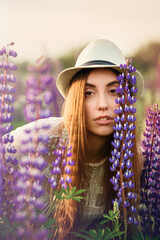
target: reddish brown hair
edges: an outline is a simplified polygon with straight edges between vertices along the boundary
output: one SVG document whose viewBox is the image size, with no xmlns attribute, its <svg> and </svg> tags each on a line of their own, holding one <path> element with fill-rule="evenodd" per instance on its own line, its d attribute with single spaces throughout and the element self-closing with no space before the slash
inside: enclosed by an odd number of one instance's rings
<svg viewBox="0 0 160 240">
<path fill-rule="evenodd" d="M 64 126 L 69 132 L 69 136 L 70 144 L 72 147 L 72 151 L 73 155 L 72 158 L 75 162 L 75 164 L 72 168 L 72 175 L 71 173 L 72 181 L 70 187 L 76 187 L 76 189 L 82 188 L 82 184 L 84 176 L 84 171 L 82 171 L 85 157 L 86 132 L 85 119 L 85 110 L 84 99 L 85 83 L 90 71 L 83 71 L 74 76 L 70 84 L 66 100 L 64 104 L 63 116 L 64 118 Z M 74 230 L 77 217 L 78 209 L 78 203 L 73 200 L 64 200 L 59 208 L 56 212 L 55 216 L 58 220 L 59 230 L 59 239 L 72 239 L 72 235 L 68 236 L 69 232 Z"/>
</svg>

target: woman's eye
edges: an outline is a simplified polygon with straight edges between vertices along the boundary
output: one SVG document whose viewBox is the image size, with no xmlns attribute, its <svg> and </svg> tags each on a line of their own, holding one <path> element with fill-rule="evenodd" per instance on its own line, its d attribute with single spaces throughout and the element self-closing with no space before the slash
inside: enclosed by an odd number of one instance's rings
<svg viewBox="0 0 160 240">
<path fill-rule="evenodd" d="M 109 92 L 112 94 L 117 94 L 116 89 L 111 89 Z"/>
<path fill-rule="evenodd" d="M 93 92 L 91 91 L 86 91 L 85 94 L 86 97 L 92 96 L 93 94 Z"/>
</svg>

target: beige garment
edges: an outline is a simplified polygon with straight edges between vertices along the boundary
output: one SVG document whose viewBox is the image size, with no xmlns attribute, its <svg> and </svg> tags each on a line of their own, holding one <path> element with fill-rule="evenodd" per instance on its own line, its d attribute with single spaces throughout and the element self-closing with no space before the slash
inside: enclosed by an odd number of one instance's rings
<svg viewBox="0 0 160 240">
<path fill-rule="evenodd" d="M 104 187 L 103 185 L 105 174 L 105 166 L 107 159 L 108 158 L 106 158 L 97 163 L 90 163 L 86 164 L 86 173 L 87 177 L 86 181 L 88 186 L 87 189 L 86 198 L 85 198 L 83 207 L 80 208 L 80 212 L 79 214 L 80 218 L 79 220 L 80 224 L 79 228 L 87 228 L 87 226 L 95 220 L 100 219 L 102 216 L 105 210 L 106 198 L 106 191 L 104 191 Z"/>
</svg>

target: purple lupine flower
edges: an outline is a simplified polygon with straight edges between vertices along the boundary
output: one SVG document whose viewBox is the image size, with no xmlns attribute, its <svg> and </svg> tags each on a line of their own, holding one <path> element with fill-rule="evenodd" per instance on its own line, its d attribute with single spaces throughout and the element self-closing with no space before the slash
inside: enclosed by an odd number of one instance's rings
<svg viewBox="0 0 160 240">
<path fill-rule="evenodd" d="M 41 58 L 37 60 L 36 66 L 29 66 L 28 69 L 31 74 L 31 75 L 27 80 L 28 90 L 26 94 L 27 97 L 30 101 L 30 107 L 28 104 L 24 110 L 25 115 L 27 120 L 30 121 L 34 121 L 32 120 L 36 119 L 34 107 L 33 108 L 35 100 L 36 101 L 37 105 L 38 103 L 41 109 L 40 118 L 46 118 L 53 115 L 55 116 L 59 116 L 59 111 L 60 113 L 59 106 L 60 102 L 58 97 L 58 93 L 55 84 L 55 80 L 53 76 L 51 74 L 52 69 L 51 67 L 51 63 L 49 59 L 47 59 Z M 44 111 L 45 105 L 49 105 L 47 111 Z M 43 92 L 42 96 L 38 93 Z"/>
<path fill-rule="evenodd" d="M 13 95 L 15 92 L 14 84 L 16 80 L 15 76 L 12 74 L 12 70 L 16 70 L 17 66 L 9 62 L 10 56 L 14 57 L 18 56 L 16 52 L 10 49 L 13 43 L 11 43 L 4 47 L 0 50 L 0 54 L 4 60 L 0 64 L 0 221 L 4 226 L 0 234 L 0 239 L 9 239 L 13 235 L 11 230 L 6 237 L 7 231 L 5 234 L 6 228 L 6 223 L 2 220 L 7 219 L 9 225 L 12 226 L 13 222 L 12 216 L 13 210 L 13 197 L 15 193 L 12 190 L 12 180 L 15 176 L 17 164 L 18 162 L 14 155 L 16 151 L 13 144 L 14 139 L 10 132 L 13 128 L 11 124 L 13 117 L 12 115 L 14 111 L 13 104 L 15 99 L 14 99 Z M 10 54 L 11 50 L 13 54 Z"/>
<path fill-rule="evenodd" d="M 135 124 L 135 120 L 134 113 L 137 111 L 133 105 L 136 101 L 136 97 L 134 95 L 137 91 L 135 86 L 136 82 L 136 77 L 132 74 L 135 72 L 135 68 L 132 65 L 132 61 L 127 59 L 126 64 L 120 66 L 123 72 L 116 77 L 119 82 L 119 86 L 116 90 L 119 96 L 115 101 L 119 106 L 114 110 L 117 115 L 115 119 L 115 126 L 113 127 L 114 131 L 114 139 L 112 143 L 114 148 L 110 155 L 112 155 L 109 160 L 111 163 L 111 168 L 110 166 L 111 171 L 116 172 L 110 180 L 113 185 L 115 191 L 117 191 L 117 198 L 114 200 L 117 201 L 118 205 L 123 207 L 124 219 L 125 225 L 127 221 L 129 223 L 139 224 L 138 220 L 133 215 L 136 211 L 134 204 L 132 206 L 131 201 L 133 204 L 133 199 L 135 200 L 137 196 L 132 192 L 132 188 L 134 187 L 134 183 L 132 181 L 132 177 L 134 174 L 131 169 L 132 167 L 132 159 L 133 155 L 132 148 L 134 144 L 133 140 L 135 136 L 133 132 L 136 127 Z M 125 189 L 127 189 L 128 194 L 127 195 Z"/>
<path fill-rule="evenodd" d="M 53 79 L 48 73 L 48 65 L 40 59 L 35 67 L 30 68 L 32 76 L 29 77 L 27 81 L 26 105 L 25 110 L 25 114 L 27 121 L 35 121 L 34 135 L 30 129 L 25 129 L 24 135 L 22 141 L 22 146 L 20 151 L 23 156 L 22 156 L 19 164 L 20 168 L 16 174 L 16 178 L 14 186 L 14 189 L 17 193 L 17 197 L 14 199 L 16 204 L 15 205 L 15 214 L 13 215 L 13 219 L 18 222 L 25 223 L 25 225 L 21 227 L 21 231 L 17 230 L 17 236 L 20 238 L 26 239 L 30 238 L 36 240 L 39 235 L 43 239 L 47 239 L 47 231 L 38 230 L 45 221 L 46 221 L 46 217 L 41 213 L 37 214 L 39 211 L 40 213 L 46 204 L 40 199 L 45 193 L 42 183 L 45 178 L 42 171 L 46 168 L 47 164 L 45 160 L 45 155 L 48 154 L 48 150 L 47 145 L 50 139 L 48 135 L 43 132 L 50 127 L 47 124 L 40 126 L 36 120 L 49 117 L 51 113 L 49 105 L 52 100 L 50 91 L 50 85 Z M 59 174 L 61 170 L 58 165 L 58 157 L 54 168 L 54 174 Z M 57 183 L 54 180 L 54 178 L 50 178 L 50 183 L 53 188 L 55 188 Z"/>
<path fill-rule="evenodd" d="M 141 178 L 141 208 L 139 214 L 141 217 L 141 225 L 143 229 L 144 233 L 148 233 L 151 237 L 160 235 L 160 178 L 160 110 L 158 106 L 159 105 L 155 105 L 149 109 L 148 114 L 146 120 L 146 130 L 143 134 L 145 138 L 142 143 L 144 151 L 143 152 L 144 158 L 145 160 Z"/>
<path fill-rule="evenodd" d="M 27 121 L 33 121 L 42 118 L 47 118 L 53 115 L 49 106 L 52 103 L 53 99 L 52 87 L 53 79 L 49 72 L 50 70 L 50 65 L 49 61 L 43 58 L 41 58 L 37 60 L 36 66 L 29 66 L 28 69 L 30 71 L 31 75 L 27 80 L 27 90 L 26 95 L 27 103 L 25 108 L 24 111 L 25 116 Z M 40 109 L 39 110 L 36 114 L 36 109 Z M 46 105 L 48 106 L 46 109 Z M 39 114 L 37 117 L 37 113 Z"/>
<path fill-rule="evenodd" d="M 63 188 L 67 188 L 67 185 L 71 183 L 72 181 L 72 177 L 71 179 L 70 175 L 72 171 L 71 167 L 75 164 L 74 159 L 73 161 L 70 157 L 72 156 L 72 148 L 70 147 L 68 147 L 69 142 L 68 135 L 68 131 L 65 129 L 63 129 L 62 134 L 57 145 L 57 147 L 54 151 L 54 153 L 56 156 L 56 158 L 52 163 L 53 168 L 51 170 L 51 174 L 53 174 L 53 175 L 49 180 L 50 183 L 53 189 L 55 189 L 60 186 Z"/>
</svg>

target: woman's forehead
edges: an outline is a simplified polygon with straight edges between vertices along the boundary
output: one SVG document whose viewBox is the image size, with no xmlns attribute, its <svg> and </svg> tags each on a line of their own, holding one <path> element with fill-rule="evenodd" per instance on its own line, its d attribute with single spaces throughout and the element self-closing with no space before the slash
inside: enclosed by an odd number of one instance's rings
<svg viewBox="0 0 160 240">
<path fill-rule="evenodd" d="M 106 68 L 102 68 L 104 69 L 94 69 L 89 73 L 86 83 L 100 84 L 98 83 L 103 82 L 107 84 L 109 82 L 114 80 L 117 81 L 118 84 L 117 76 L 114 71 L 111 71 L 113 70 Z"/>
</svg>

